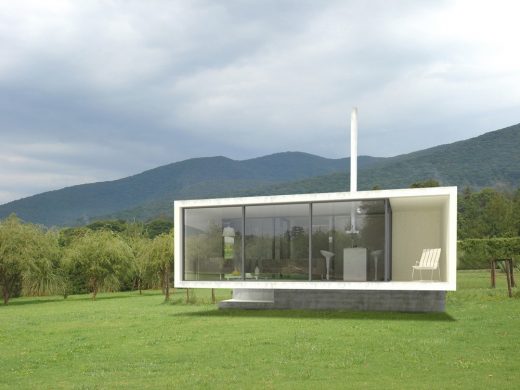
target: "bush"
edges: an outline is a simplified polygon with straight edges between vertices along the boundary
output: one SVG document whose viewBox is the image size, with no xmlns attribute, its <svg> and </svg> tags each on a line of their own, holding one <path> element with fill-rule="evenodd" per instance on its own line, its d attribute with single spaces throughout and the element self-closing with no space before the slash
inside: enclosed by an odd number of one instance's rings
<svg viewBox="0 0 520 390">
<path fill-rule="evenodd" d="M 98 292 L 103 291 L 118 291 L 121 287 L 122 283 L 132 274 L 133 254 L 131 248 L 117 235 L 109 231 L 103 230 L 87 232 L 84 236 L 73 242 L 73 244 L 68 250 L 65 263 L 68 264 L 68 269 L 73 270 L 83 277 L 83 282 L 91 293 L 94 300 Z M 74 283 L 79 282 L 74 279 Z"/>
<path fill-rule="evenodd" d="M 520 237 L 514 237 L 512 238 L 500 238 L 478 239 L 469 239 L 458 241 L 458 269 L 485 269 L 490 267 L 489 261 L 494 258 L 514 258 L 516 261 L 516 266 L 520 265 Z"/>
</svg>

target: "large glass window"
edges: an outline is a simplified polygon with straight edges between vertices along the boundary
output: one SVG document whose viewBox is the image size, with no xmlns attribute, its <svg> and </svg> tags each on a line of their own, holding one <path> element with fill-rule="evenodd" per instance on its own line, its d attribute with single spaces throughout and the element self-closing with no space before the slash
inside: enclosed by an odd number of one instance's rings
<svg viewBox="0 0 520 390">
<path fill-rule="evenodd" d="M 387 200 L 367 200 L 296 204 L 195 208 L 184 209 L 184 280 L 200 280 L 204 281 L 219 280 L 239 280 L 254 281 L 258 280 L 369 281 L 390 280 L 391 211 Z"/>
<path fill-rule="evenodd" d="M 311 275 L 313 280 L 334 280 L 351 281 L 384 280 L 385 271 L 385 200 L 375 200 L 373 201 L 350 201 L 313 204 L 312 231 L 312 250 Z"/>
<path fill-rule="evenodd" d="M 309 260 L 309 225 L 310 213 L 309 204 L 289 204 L 285 205 L 246 206 L 245 211 L 245 271 L 246 279 L 261 280 L 269 279 L 296 280 L 308 280 Z"/>
<path fill-rule="evenodd" d="M 213 208 L 184 209 L 184 260 L 184 280 L 242 280 L 242 239 L 243 235 L 242 216 L 242 207 L 218 207 Z"/>
</svg>

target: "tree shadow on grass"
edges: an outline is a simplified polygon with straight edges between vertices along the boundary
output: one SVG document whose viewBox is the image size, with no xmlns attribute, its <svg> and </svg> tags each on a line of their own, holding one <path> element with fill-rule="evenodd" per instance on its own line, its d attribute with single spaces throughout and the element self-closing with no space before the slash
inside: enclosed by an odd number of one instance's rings
<svg viewBox="0 0 520 390">
<path fill-rule="evenodd" d="M 71 300 L 76 301 L 94 301 L 92 302 L 100 301 L 116 299 L 134 298 L 134 296 L 127 295 L 115 296 L 110 295 L 104 296 L 100 296 L 98 295 L 95 300 L 93 300 L 91 295 L 87 295 L 80 297 L 76 298 L 72 298 Z"/>
<path fill-rule="evenodd" d="M 0 307 L 4 306 L 11 306 L 34 305 L 38 304 L 51 303 L 63 301 L 63 302 L 80 301 L 102 301 L 116 299 L 136 298 L 141 297 L 159 296 L 163 293 L 147 293 L 140 295 L 137 293 L 134 295 L 130 293 L 128 294 L 120 295 L 116 293 L 105 293 L 102 295 L 98 295 L 95 300 L 92 299 L 92 295 L 83 294 L 79 295 L 72 295 L 64 299 L 62 296 L 41 297 L 27 298 L 14 298 L 10 300 L 8 305 L 6 305 L 0 302 Z"/>
<path fill-rule="evenodd" d="M 117 299 L 138 298 L 143 298 L 155 296 L 163 296 L 163 294 L 159 292 L 155 293 L 151 293 L 149 292 L 142 294 L 132 291 L 127 292 L 119 293 L 116 292 L 114 293 L 102 293 L 101 295 L 97 295 L 95 300 L 92 299 L 92 295 L 90 294 L 72 296 L 70 299 L 76 301 L 100 301 Z"/>
<path fill-rule="evenodd" d="M 447 322 L 456 322 L 454 318 L 445 312 L 433 313 L 403 312 L 367 312 L 345 311 L 321 310 L 255 310 L 233 309 L 217 310 L 219 309 L 205 310 L 172 314 L 174 316 L 199 317 L 215 317 L 268 318 L 286 318 L 290 319 L 301 318 L 311 318 L 333 320 L 343 320 L 347 319 L 356 320 L 375 320 L 398 321 L 424 321 Z"/>
<path fill-rule="evenodd" d="M 27 299 L 19 300 L 15 298 L 9 301 L 10 302 L 6 305 L 0 302 L 0 307 L 4 306 L 7 307 L 14 306 L 33 305 L 38 304 L 51 303 L 60 301 L 64 301 L 64 297 L 53 297 L 51 298 L 41 298 Z"/>
</svg>

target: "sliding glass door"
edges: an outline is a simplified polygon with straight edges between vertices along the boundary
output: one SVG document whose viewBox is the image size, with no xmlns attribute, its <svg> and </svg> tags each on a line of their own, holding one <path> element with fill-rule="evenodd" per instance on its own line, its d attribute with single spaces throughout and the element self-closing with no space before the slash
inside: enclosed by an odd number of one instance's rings
<svg viewBox="0 0 520 390">
<path fill-rule="evenodd" d="M 288 205 L 273 205 L 245 206 L 245 267 L 246 277 L 258 280 L 307 280 L 309 273 L 309 204 L 290 204 Z"/>
<path fill-rule="evenodd" d="M 297 281 L 307 280 L 318 281 L 377 281 L 390 280 L 391 211 L 388 200 L 370 200 L 240 206 L 197 208 L 184 209 L 184 258 L 183 271 L 185 280 L 203 280 L 252 281 L 262 280 Z"/>
</svg>

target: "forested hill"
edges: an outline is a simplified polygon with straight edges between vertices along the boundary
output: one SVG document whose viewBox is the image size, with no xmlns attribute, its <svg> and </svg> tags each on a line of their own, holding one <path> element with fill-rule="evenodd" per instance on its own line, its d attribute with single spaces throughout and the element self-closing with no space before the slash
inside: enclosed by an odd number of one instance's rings
<svg viewBox="0 0 520 390">
<path fill-rule="evenodd" d="M 499 130 L 486 133 L 480 136 L 463 141 L 442 145 L 416 152 L 385 159 L 360 169 L 358 175 L 358 189 L 367 190 L 376 187 L 387 189 L 408 187 L 410 184 L 428 179 L 436 179 L 441 185 L 450 186 L 457 186 L 461 189 L 468 187 L 475 189 L 486 187 L 511 188 L 520 187 L 520 124 Z M 341 191 L 348 190 L 347 185 L 349 178 L 348 174 L 344 172 L 331 174 L 293 182 L 274 185 L 250 191 L 249 194 L 280 194 L 299 193 L 330 191 Z"/>
<path fill-rule="evenodd" d="M 442 185 L 456 185 L 460 187 L 470 186 L 474 188 L 504 186 L 511 186 L 516 187 L 520 185 L 520 124 L 490 132 L 474 138 L 449 144 L 443 145 L 412 153 L 391 158 L 385 160 L 384 164 L 375 164 L 367 169 L 363 174 L 368 180 L 364 181 L 365 188 L 374 185 L 378 185 L 384 188 L 395 188 L 405 186 L 416 181 L 431 178 L 438 180 Z"/>
<path fill-rule="evenodd" d="M 222 157 L 192 159 L 167 165 L 116 181 L 87 184 L 44 193 L 5 204 L 0 206 L 0 219 L 14 212 L 24 220 L 49 225 L 75 225 L 89 222 L 97 218 L 147 219 L 160 215 L 172 216 L 172 200 L 180 199 L 339 191 L 347 190 L 349 159 L 329 159 L 298 152 L 288 152 L 242 161 L 237 161 Z M 443 185 L 478 188 L 499 186 L 516 188 L 520 186 L 520 124 L 488 133 L 478 137 L 390 158 L 359 157 L 359 189 L 408 187 L 412 183 L 434 178 Z"/>
<path fill-rule="evenodd" d="M 75 225 L 90 222 L 94 217 L 118 212 L 149 204 L 161 203 L 163 209 L 170 210 L 173 200 L 184 198 L 195 198 L 217 196 L 225 196 L 237 191 L 347 170 L 349 159 L 329 159 L 298 152 L 286 152 L 242 161 L 238 161 L 223 157 L 196 158 L 166 165 L 132 176 L 118 180 L 80 185 L 43 193 L 8 203 L 0 206 L 0 219 L 14 212 L 25 221 L 44 224 L 48 226 L 57 225 Z M 361 167 L 377 162 L 378 158 L 364 156 L 358 161 Z"/>
</svg>

